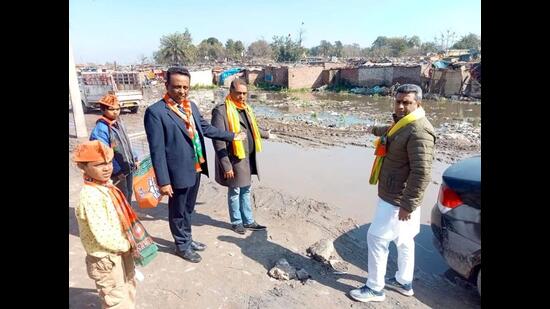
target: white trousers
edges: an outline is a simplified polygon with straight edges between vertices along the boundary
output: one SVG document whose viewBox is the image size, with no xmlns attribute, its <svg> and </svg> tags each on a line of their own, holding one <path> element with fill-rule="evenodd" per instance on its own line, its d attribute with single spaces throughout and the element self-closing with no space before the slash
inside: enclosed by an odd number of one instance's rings
<svg viewBox="0 0 550 309">
<path fill-rule="evenodd" d="M 398 269 L 395 275 L 396 280 L 402 284 L 409 284 L 413 281 L 415 248 L 414 237 L 419 233 L 420 227 L 420 207 L 411 213 L 411 218 L 406 221 L 399 221 L 398 216 L 399 208 L 379 199 L 375 217 L 370 226 L 367 234 L 368 256 L 368 279 L 366 285 L 370 288 L 376 291 L 381 291 L 385 285 L 385 278 L 389 248 L 389 244 L 392 240 L 396 243 L 398 256 Z"/>
</svg>

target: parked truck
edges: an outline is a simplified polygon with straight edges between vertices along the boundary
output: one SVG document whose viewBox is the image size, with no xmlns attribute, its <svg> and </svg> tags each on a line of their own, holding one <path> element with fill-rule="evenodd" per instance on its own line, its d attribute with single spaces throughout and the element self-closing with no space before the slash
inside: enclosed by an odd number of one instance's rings
<svg viewBox="0 0 550 309">
<path fill-rule="evenodd" d="M 79 79 L 82 103 L 84 113 L 90 112 L 91 110 L 99 108 L 99 100 L 108 93 L 114 93 L 117 97 L 122 109 L 129 109 L 131 113 L 136 113 L 143 99 L 143 81 L 139 72 L 81 72 Z"/>
</svg>

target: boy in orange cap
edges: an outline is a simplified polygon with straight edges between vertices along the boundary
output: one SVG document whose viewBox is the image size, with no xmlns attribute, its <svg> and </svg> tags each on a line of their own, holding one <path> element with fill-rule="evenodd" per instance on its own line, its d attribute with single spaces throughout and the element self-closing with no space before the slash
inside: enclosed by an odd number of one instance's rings
<svg viewBox="0 0 550 309">
<path fill-rule="evenodd" d="M 96 140 L 82 143 L 75 148 L 73 159 L 84 173 L 84 184 L 80 193 L 79 203 L 76 208 L 75 212 L 78 223 L 81 241 L 87 254 L 86 259 L 87 272 L 90 278 L 94 280 L 101 299 L 103 308 L 135 308 L 136 285 L 133 254 L 134 246 L 130 239 L 124 223 L 128 222 L 127 217 L 133 214 L 132 210 L 121 191 L 114 186 L 110 178 L 113 168 L 113 150 Z"/>
<path fill-rule="evenodd" d="M 113 168 L 112 179 L 115 184 L 124 194 L 127 200 L 131 203 L 133 190 L 133 178 L 132 173 L 137 167 L 138 161 L 132 149 L 130 141 L 128 137 L 126 129 L 120 117 L 120 105 L 116 95 L 109 93 L 99 100 L 100 108 L 103 114 L 96 122 L 96 127 L 92 130 L 89 141 L 98 140 L 110 147 L 114 150 Z"/>
</svg>

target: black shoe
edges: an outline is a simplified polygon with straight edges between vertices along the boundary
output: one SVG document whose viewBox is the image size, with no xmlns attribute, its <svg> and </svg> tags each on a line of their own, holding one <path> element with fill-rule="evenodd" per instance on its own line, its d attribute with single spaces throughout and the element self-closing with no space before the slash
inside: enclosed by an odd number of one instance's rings
<svg viewBox="0 0 550 309">
<path fill-rule="evenodd" d="M 204 251 L 207 247 L 208 246 L 200 242 L 196 241 L 192 241 L 190 247 L 195 251 Z"/>
<path fill-rule="evenodd" d="M 236 225 L 232 225 L 232 227 L 233 231 L 234 231 L 239 234 L 245 234 L 246 231 L 245 230 L 243 225 L 242 224 L 238 224 Z"/>
<path fill-rule="evenodd" d="M 176 250 L 175 254 L 180 257 L 188 261 L 193 263 L 197 263 L 201 261 L 202 259 L 200 255 L 193 250 L 193 249 L 190 248 L 186 250 L 182 252 L 183 251 Z"/>
<path fill-rule="evenodd" d="M 267 227 L 265 226 L 260 225 L 256 222 L 255 221 L 250 224 L 244 224 L 244 227 L 248 229 L 256 231 L 261 230 L 266 230 Z"/>
</svg>

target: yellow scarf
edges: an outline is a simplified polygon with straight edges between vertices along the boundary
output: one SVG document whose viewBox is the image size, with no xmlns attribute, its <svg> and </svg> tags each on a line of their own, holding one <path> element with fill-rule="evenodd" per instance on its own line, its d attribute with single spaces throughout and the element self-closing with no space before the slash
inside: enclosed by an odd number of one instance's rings
<svg viewBox="0 0 550 309">
<path fill-rule="evenodd" d="M 375 148 L 375 153 L 376 157 L 373 163 L 371 174 L 369 181 L 370 184 L 374 185 L 378 183 L 379 176 L 382 164 L 387 152 L 386 148 L 387 138 L 395 134 L 398 130 L 419 119 L 425 116 L 425 112 L 422 107 L 418 107 L 415 111 L 402 118 L 396 123 L 392 125 L 387 133 L 381 137 L 377 138 L 374 142 Z"/>
<path fill-rule="evenodd" d="M 251 107 L 243 102 L 238 102 L 231 97 L 231 95 L 227 95 L 225 102 L 226 109 L 228 122 L 229 126 L 229 130 L 234 133 L 240 133 L 240 126 L 239 113 L 237 109 L 241 110 L 245 110 L 247 116 L 251 126 L 252 126 L 252 133 L 254 140 L 255 148 L 256 152 L 261 152 L 262 149 L 261 138 L 258 126 L 256 122 L 256 119 Z M 234 154 L 237 158 L 242 159 L 246 157 L 243 141 L 236 141 L 232 141 Z"/>
</svg>

